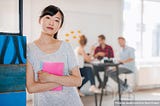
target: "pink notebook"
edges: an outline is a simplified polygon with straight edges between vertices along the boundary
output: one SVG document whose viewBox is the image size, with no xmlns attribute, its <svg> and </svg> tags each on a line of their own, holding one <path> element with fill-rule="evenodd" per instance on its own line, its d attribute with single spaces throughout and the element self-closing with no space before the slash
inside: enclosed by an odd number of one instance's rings
<svg viewBox="0 0 160 106">
<path fill-rule="evenodd" d="M 42 68 L 42 70 L 51 74 L 53 74 L 59 76 L 63 76 L 64 67 L 64 63 L 60 62 L 44 62 Z M 53 91 L 61 91 L 63 87 L 61 86 L 58 87 L 53 89 Z"/>
</svg>

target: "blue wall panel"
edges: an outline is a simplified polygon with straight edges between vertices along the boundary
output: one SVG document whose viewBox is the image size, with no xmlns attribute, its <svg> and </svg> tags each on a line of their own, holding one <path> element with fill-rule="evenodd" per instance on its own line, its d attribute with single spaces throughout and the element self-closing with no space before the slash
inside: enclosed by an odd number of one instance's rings
<svg viewBox="0 0 160 106">
<path fill-rule="evenodd" d="M 1 93 L 0 96 L 0 106 L 26 106 L 26 92 L 12 92 L 8 93 Z"/>
<path fill-rule="evenodd" d="M 13 64 L 7 65 L 4 64 L 0 65 L 0 93 L 5 92 L 10 92 L 21 91 L 25 91 L 26 79 L 26 65 L 21 65 Z"/>
<path fill-rule="evenodd" d="M 6 36 L 0 35 L 0 106 L 26 106 L 26 93 L 25 88 L 26 82 L 26 37 L 24 36 Z"/>
<path fill-rule="evenodd" d="M 0 35 L 0 64 L 25 64 L 26 62 L 26 37 L 24 36 L 6 36 Z"/>
</svg>

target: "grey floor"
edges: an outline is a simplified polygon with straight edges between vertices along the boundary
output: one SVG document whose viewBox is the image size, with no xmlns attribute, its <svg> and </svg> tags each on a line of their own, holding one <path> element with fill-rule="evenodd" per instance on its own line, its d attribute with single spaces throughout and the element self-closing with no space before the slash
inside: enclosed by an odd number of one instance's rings
<svg viewBox="0 0 160 106">
<path fill-rule="evenodd" d="M 160 89 L 153 89 L 149 90 L 145 90 L 137 91 L 131 94 L 123 94 L 122 96 L 122 100 L 140 100 L 144 101 L 142 100 L 146 101 L 148 100 L 150 101 L 155 100 L 159 101 L 159 104 L 160 102 Z M 102 102 L 102 106 L 114 106 L 114 101 L 118 99 L 116 95 L 114 96 L 110 94 L 111 95 L 105 95 Z M 94 97 L 95 96 L 84 96 L 86 97 L 81 97 L 84 104 L 84 106 L 95 106 Z M 160 104 L 159 105 L 155 105 L 157 106 L 160 106 Z M 153 106 L 151 105 L 146 105 L 149 106 Z M 99 106 L 99 104 L 97 105 Z"/>
<path fill-rule="evenodd" d="M 160 88 L 158 89 L 142 90 L 137 91 L 131 94 L 132 95 L 124 94 L 122 95 L 122 99 L 125 100 L 156 100 L 160 101 Z M 116 93 L 114 96 L 111 92 L 110 94 L 104 96 L 102 103 L 102 106 L 114 106 L 114 100 L 118 99 L 117 98 L 117 97 Z M 94 95 L 90 93 L 86 94 L 88 93 L 85 94 L 88 96 L 81 97 L 82 101 L 84 104 L 84 106 L 95 106 L 95 102 Z M 27 106 L 32 106 L 32 101 L 28 101 L 27 104 Z M 153 106 L 151 105 L 146 105 L 149 106 Z M 160 105 L 156 105 L 156 106 L 160 106 Z"/>
</svg>

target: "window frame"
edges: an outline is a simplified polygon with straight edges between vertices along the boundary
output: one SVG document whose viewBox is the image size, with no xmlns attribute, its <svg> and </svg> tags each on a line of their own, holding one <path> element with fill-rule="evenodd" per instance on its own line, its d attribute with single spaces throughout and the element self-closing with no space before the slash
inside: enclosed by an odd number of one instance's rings
<svg viewBox="0 0 160 106">
<path fill-rule="evenodd" d="M 19 0 L 19 4 L 18 2 L 19 6 L 18 9 L 19 7 L 19 12 L 18 10 L 19 14 L 19 32 L 17 33 L 4 32 L 0 31 L 0 35 L 11 35 L 15 36 L 13 35 L 23 36 L 23 0 Z"/>
</svg>

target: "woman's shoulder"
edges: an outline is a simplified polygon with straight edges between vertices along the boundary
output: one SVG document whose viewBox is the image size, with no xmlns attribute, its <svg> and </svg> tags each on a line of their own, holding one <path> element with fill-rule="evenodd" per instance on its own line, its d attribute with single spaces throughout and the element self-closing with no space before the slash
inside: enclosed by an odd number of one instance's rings
<svg viewBox="0 0 160 106">
<path fill-rule="evenodd" d="M 82 54 L 82 48 L 78 46 L 78 47 L 75 48 L 75 52 L 80 55 Z"/>
<path fill-rule="evenodd" d="M 27 51 L 29 52 L 37 50 L 36 47 L 35 43 L 33 42 L 29 42 L 27 45 Z"/>
<path fill-rule="evenodd" d="M 68 42 L 62 40 L 62 42 L 61 40 L 62 44 L 66 49 L 71 48 L 72 48 L 72 45 Z"/>
<path fill-rule="evenodd" d="M 73 52 L 77 52 L 76 51 L 71 44 L 71 43 L 64 41 L 62 41 L 63 45 L 62 43 L 62 49 L 60 49 L 64 51 L 62 52 L 65 52 L 69 54 Z"/>
</svg>

